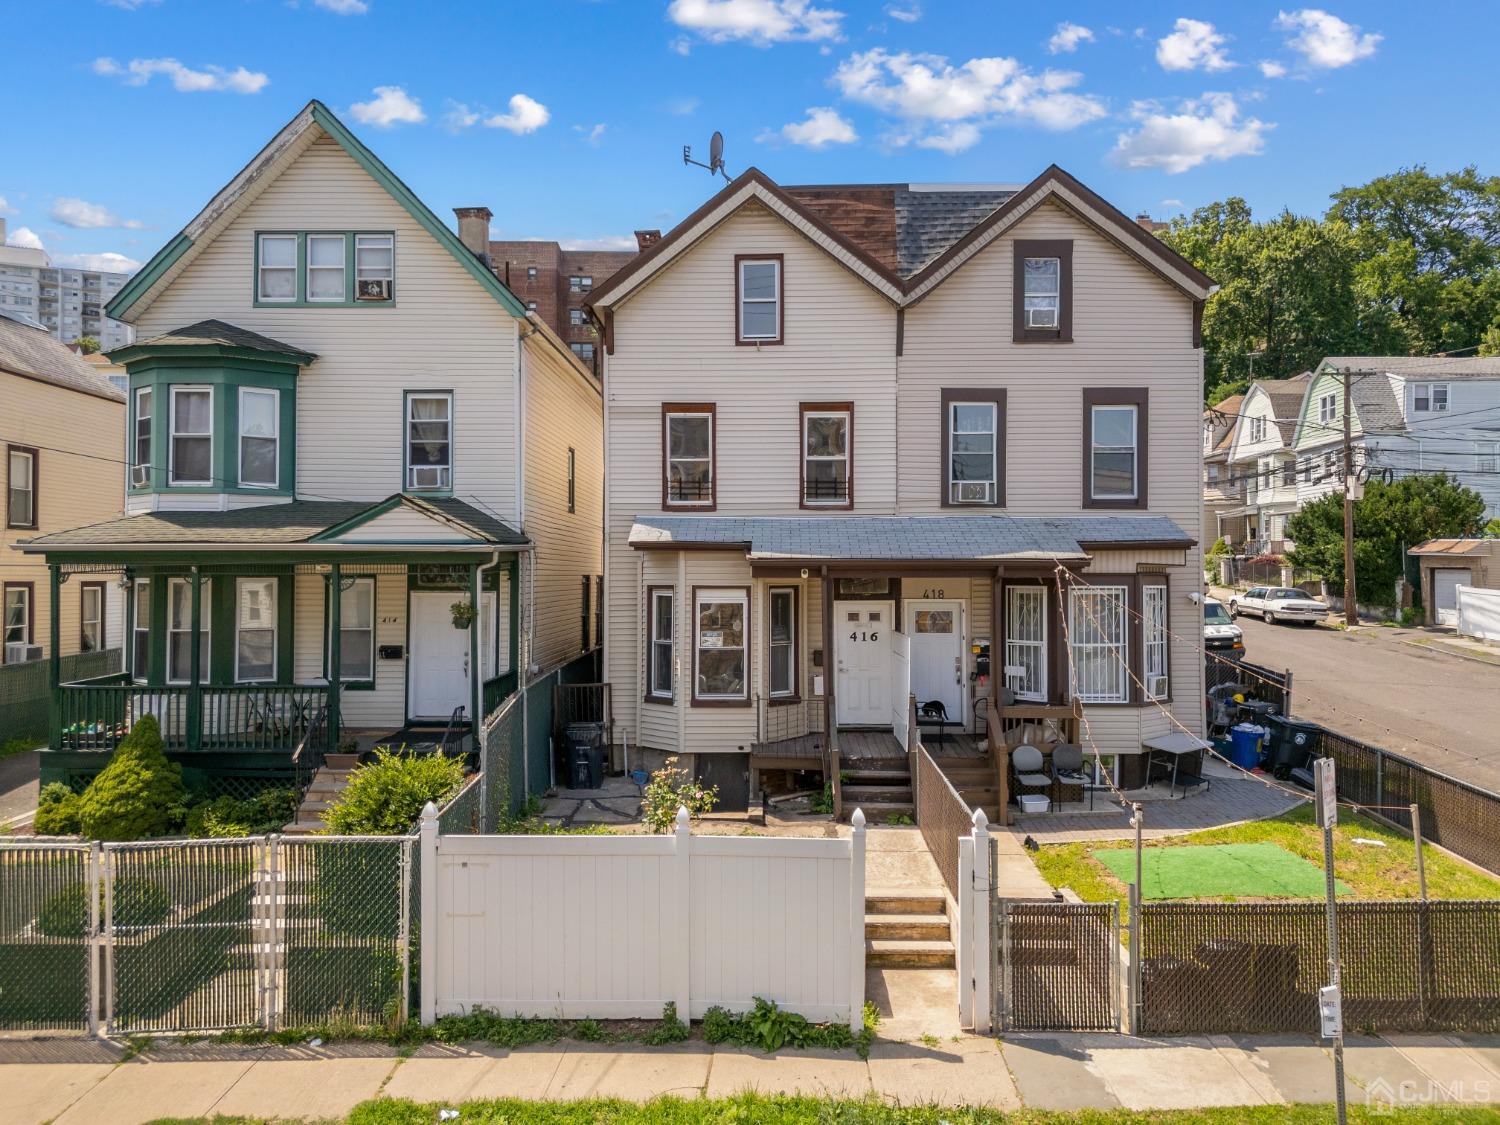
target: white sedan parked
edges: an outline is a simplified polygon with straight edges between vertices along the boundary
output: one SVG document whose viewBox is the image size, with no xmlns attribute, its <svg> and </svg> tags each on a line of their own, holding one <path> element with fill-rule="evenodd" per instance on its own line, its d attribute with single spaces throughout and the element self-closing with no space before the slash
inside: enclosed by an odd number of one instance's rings
<svg viewBox="0 0 1500 1125">
<path fill-rule="evenodd" d="M 1255 587 L 1242 594 L 1231 597 L 1228 604 L 1230 616 L 1237 616 L 1242 613 L 1259 615 L 1268 623 L 1274 624 L 1279 621 L 1298 621 L 1313 624 L 1327 616 L 1329 607 L 1297 588 Z"/>
</svg>

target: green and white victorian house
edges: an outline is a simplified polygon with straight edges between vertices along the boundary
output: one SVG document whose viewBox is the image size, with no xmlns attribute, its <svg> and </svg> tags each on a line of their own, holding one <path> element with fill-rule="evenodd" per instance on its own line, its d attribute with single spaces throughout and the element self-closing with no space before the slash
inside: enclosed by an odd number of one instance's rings
<svg viewBox="0 0 1500 1125">
<path fill-rule="evenodd" d="M 43 779 L 79 781 L 98 770 L 134 721 L 149 713 L 159 720 L 170 756 L 220 778 L 282 776 L 311 767 L 340 741 L 469 744 L 486 715 L 519 685 L 592 649 L 602 551 L 602 403 L 597 380 L 488 267 L 320 103 L 309 103 L 114 299 L 109 315 L 135 324 L 139 342 L 112 354 L 129 372 L 124 513 L 117 519 L 35 537 L 23 549 L 44 556 L 53 586 L 105 580 L 123 587 L 126 623 L 118 673 L 82 682 L 60 682 L 54 655 L 50 743 L 43 757 Z"/>
</svg>

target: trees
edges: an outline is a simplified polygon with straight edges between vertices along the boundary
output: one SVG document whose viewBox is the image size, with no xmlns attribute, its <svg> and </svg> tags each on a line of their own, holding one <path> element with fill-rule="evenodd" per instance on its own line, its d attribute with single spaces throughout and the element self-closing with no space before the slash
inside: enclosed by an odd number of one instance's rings
<svg viewBox="0 0 1500 1125">
<path fill-rule="evenodd" d="M 1443 473 L 1406 476 L 1388 485 L 1378 479 L 1367 483 L 1363 498 L 1354 504 L 1356 599 L 1363 604 L 1394 606 L 1396 581 L 1405 573 L 1407 549 L 1429 538 L 1479 535 L 1485 504 L 1482 496 Z M 1287 520 L 1286 534 L 1296 545 L 1289 555 L 1291 564 L 1320 572 L 1333 586 L 1341 588 L 1344 578 L 1343 495 L 1334 493 L 1307 504 Z"/>
</svg>

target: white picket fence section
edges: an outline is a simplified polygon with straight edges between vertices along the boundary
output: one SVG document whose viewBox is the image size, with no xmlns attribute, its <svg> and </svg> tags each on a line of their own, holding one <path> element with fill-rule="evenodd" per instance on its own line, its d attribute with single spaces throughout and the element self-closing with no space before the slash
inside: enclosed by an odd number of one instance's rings
<svg viewBox="0 0 1500 1125">
<path fill-rule="evenodd" d="M 909 751 L 908 706 L 911 690 L 911 640 L 908 634 L 893 630 L 888 631 L 892 641 L 890 666 L 891 674 L 891 712 L 892 729 L 903 750 Z"/>
<path fill-rule="evenodd" d="M 996 956 L 991 920 L 992 916 L 991 855 L 987 816 L 982 809 L 974 809 L 971 832 L 958 839 L 958 892 L 954 935 L 959 994 L 960 1026 L 982 1034 L 992 1029 L 993 970 Z"/>
<path fill-rule="evenodd" d="M 700 1018 L 711 1006 L 747 1011 L 759 996 L 813 1020 L 846 1022 L 856 1032 L 862 1027 L 864 996 L 865 830 L 863 813 L 855 810 L 851 837 L 836 839 L 693 836 L 685 810 L 669 836 L 541 836 L 439 835 L 436 811 L 431 805 L 421 824 L 421 1017 L 424 1023 L 480 1007 L 506 1016 L 569 1018 L 659 1017 L 666 1002 L 674 1002 L 680 1018 Z"/>
<path fill-rule="evenodd" d="M 1457 599 L 1457 630 L 1460 634 L 1483 640 L 1500 641 L 1500 590 L 1463 586 L 1459 586 L 1456 591 Z"/>
</svg>

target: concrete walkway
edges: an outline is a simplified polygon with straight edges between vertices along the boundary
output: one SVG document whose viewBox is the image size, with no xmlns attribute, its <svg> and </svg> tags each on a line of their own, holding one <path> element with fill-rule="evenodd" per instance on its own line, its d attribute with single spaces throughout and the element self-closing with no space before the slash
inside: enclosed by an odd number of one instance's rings
<svg viewBox="0 0 1500 1125">
<path fill-rule="evenodd" d="M 1332 1101 L 1332 1062 L 1327 1052 L 1303 1037 L 1202 1037 L 1156 1040 L 1107 1035 L 1051 1034 L 991 1038 L 959 1035 L 908 1042 L 881 1038 L 864 1061 L 851 1052 L 787 1051 L 775 1055 L 692 1042 L 661 1048 L 573 1043 L 513 1050 L 428 1044 L 403 1060 L 391 1047 L 286 1047 L 162 1046 L 125 1062 L 115 1045 L 73 1040 L 0 1043 L 0 1125 L 135 1125 L 155 1119 L 242 1114 L 293 1121 L 339 1118 L 363 1100 L 383 1095 L 449 1105 L 476 1098 L 576 1099 L 593 1097 L 644 1100 L 664 1094 L 717 1097 L 743 1091 L 876 1096 L 904 1104 L 935 1103 L 1054 1109 L 1153 1109 Z M 1346 1051 L 1348 1096 L 1351 1103 L 1423 1104 L 1460 1102 L 1476 1106 L 1474 1121 L 1495 1119 L 1477 1106 L 1500 1107 L 1500 1037 L 1395 1036 L 1351 1039 Z"/>
</svg>

